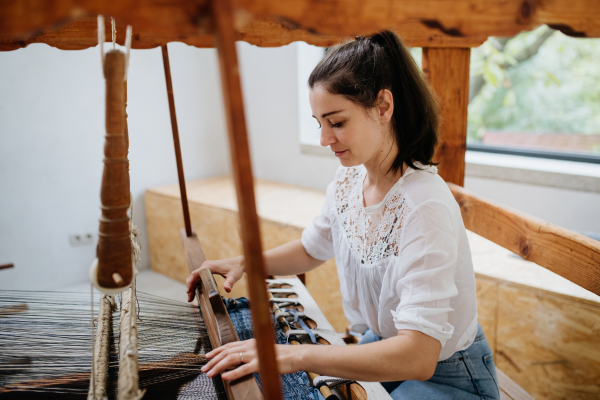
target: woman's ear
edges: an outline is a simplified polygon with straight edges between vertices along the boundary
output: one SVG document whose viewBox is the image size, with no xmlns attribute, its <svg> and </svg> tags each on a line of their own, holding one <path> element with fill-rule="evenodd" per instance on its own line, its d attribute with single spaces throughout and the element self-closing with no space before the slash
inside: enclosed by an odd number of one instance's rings
<svg viewBox="0 0 600 400">
<path fill-rule="evenodd" d="M 393 97 L 392 93 L 386 89 L 381 89 L 378 95 L 378 105 L 380 121 L 384 123 L 390 122 L 392 118 L 394 110 L 394 106 Z"/>
</svg>

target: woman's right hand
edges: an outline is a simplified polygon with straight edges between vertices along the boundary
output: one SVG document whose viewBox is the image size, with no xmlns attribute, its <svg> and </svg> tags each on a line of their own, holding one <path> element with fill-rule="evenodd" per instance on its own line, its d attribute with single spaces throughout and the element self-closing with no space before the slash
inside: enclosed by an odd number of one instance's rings
<svg viewBox="0 0 600 400">
<path fill-rule="evenodd" d="M 209 269 L 214 274 L 218 274 L 225 278 L 224 287 L 227 292 L 231 292 L 234 284 L 243 277 L 244 269 L 244 264 L 242 255 L 231 259 L 209 261 L 205 261 L 200 268 L 192 272 L 190 276 L 187 280 L 188 303 L 194 299 L 196 287 L 200 279 L 199 272 L 204 269 Z"/>
</svg>

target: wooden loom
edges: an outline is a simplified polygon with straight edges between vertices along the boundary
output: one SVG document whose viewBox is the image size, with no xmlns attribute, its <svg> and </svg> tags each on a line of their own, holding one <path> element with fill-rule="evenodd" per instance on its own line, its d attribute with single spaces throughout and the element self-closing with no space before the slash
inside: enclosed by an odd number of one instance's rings
<svg viewBox="0 0 600 400">
<path fill-rule="evenodd" d="M 127 23 L 136 27 L 132 48 L 152 48 L 175 40 L 199 47 L 212 47 L 216 42 L 219 52 L 229 131 L 230 144 L 240 215 L 256 334 L 260 342 L 272 342 L 264 281 L 265 276 L 252 181 L 252 175 L 233 40 L 242 40 L 262 46 L 280 46 L 296 40 L 323 46 L 334 44 L 344 37 L 370 33 L 383 29 L 394 29 L 411 46 L 423 47 L 423 69 L 441 100 L 442 120 L 442 142 L 436 154 L 440 174 L 449 184 L 460 205 L 466 228 L 600 295 L 600 244 L 588 238 L 478 198 L 461 188 L 464 178 L 470 48 L 477 46 L 490 36 L 510 36 L 544 23 L 569 35 L 579 37 L 600 37 L 600 21 L 592 16 L 600 14 L 600 3 L 593 0 L 550 1 L 528 0 L 376 0 L 360 3 L 344 0 L 325 2 L 306 0 L 287 2 L 272 0 L 238 0 L 233 7 L 229 1 L 179 0 L 167 3 L 154 0 L 129 1 L 112 3 L 95 0 L 51 1 L 35 0 L 24 5 L 17 0 L 9 0 L 0 4 L 0 50 L 12 50 L 33 43 L 46 43 L 61 49 L 80 49 L 96 45 L 95 14 L 114 15 L 121 28 Z M 265 398 L 279 399 L 276 367 L 273 346 L 261 346 L 259 355 Z M 516 398 L 519 394 L 500 373 L 503 395 Z M 186 238 L 190 237 L 191 227 L 186 224 Z"/>
</svg>

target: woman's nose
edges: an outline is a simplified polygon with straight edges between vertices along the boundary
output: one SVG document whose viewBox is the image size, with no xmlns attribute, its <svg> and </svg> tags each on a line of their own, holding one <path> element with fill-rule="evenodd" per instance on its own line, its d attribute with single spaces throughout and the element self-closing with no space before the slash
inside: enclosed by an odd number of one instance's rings
<svg viewBox="0 0 600 400">
<path fill-rule="evenodd" d="M 325 127 L 322 127 L 321 129 L 320 142 L 321 146 L 325 147 L 335 143 L 337 140 L 334 135 L 333 132 Z"/>
</svg>

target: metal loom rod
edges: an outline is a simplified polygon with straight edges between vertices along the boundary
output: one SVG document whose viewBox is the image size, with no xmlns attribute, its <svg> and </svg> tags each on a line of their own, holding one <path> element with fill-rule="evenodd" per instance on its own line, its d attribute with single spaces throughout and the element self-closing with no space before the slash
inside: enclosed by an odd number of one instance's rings
<svg viewBox="0 0 600 400">
<path fill-rule="evenodd" d="M 166 44 L 161 46 L 167 91 L 171 123 L 174 147 L 176 159 L 177 168 L 180 192 L 185 228 L 187 237 L 192 237 L 192 229 L 187 196 L 182 159 L 180 142 L 177 122 L 174 98 L 171 75 L 169 58 L 167 46 Z"/>
</svg>

